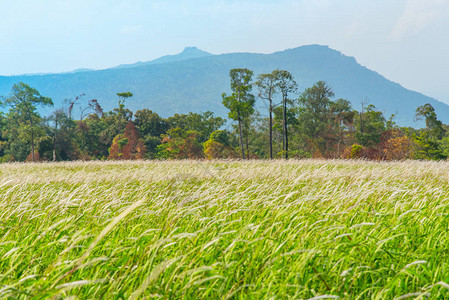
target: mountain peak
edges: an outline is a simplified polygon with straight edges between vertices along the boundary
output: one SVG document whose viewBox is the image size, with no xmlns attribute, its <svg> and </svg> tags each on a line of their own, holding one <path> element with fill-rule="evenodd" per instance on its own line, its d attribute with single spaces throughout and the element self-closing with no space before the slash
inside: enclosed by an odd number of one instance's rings
<svg viewBox="0 0 449 300">
<path fill-rule="evenodd" d="M 191 47 L 185 47 L 183 51 L 181 52 L 184 53 L 190 53 L 203 52 L 201 53 L 206 52 L 194 46 L 189 46 Z"/>
<path fill-rule="evenodd" d="M 339 54 L 343 54 L 339 51 L 329 47 L 328 45 L 312 44 L 310 45 L 305 45 L 289 49 L 284 50 L 279 52 L 300 52 L 313 54 L 328 53 Z"/>
<path fill-rule="evenodd" d="M 206 56 L 209 56 L 213 54 L 211 54 L 198 48 L 194 46 L 189 46 L 191 47 L 185 47 L 183 51 L 179 54 L 177 55 L 181 55 L 185 56 L 188 55 L 189 57 L 194 58 Z"/>
<path fill-rule="evenodd" d="M 196 47 L 186 47 L 181 53 L 173 55 L 169 55 L 163 56 L 154 60 L 146 62 L 140 62 L 132 64 L 124 65 L 120 65 L 110 69 L 121 69 L 149 65 L 165 63 L 170 63 L 192 59 L 205 57 L 213 55 Z"/>
</svg>

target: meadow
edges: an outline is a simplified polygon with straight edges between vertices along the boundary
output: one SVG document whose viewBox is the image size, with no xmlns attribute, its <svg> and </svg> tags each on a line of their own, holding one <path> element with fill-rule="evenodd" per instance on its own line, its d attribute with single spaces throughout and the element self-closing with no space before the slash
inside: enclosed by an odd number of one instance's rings
<svg viewBox="0 0 449 300">
<path fill-rule="evenodd" d="M 81 162 L 0 165 L 0 298 L 23 299 L 270 299 L 449 299 L 449 163 L 410 161 L 403 162 L 329 161 L 322 160 L 280 161 L 181 161 Z"/>
</svg>

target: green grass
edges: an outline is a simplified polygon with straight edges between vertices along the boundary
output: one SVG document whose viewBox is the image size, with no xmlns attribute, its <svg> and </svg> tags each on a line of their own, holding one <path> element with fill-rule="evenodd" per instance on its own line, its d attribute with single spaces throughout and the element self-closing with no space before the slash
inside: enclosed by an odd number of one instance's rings
<svg viewBox="0 0 449 300">
<path fill-rule="evenodd" d="M 76 298 L 101 299 L 181 298 L 190 299 L 264 299 L 268 298 L 315 299 L 402 299 L 449 298 L 449 218 L 449 162 L 403 162 L 389 163 L 308 160 L 304 161 L 197 162 L 193 161 L 149 162 L 84 162 L 49 164 L 0 164 L 0 298 L 21 299 Z"/>
</svg>

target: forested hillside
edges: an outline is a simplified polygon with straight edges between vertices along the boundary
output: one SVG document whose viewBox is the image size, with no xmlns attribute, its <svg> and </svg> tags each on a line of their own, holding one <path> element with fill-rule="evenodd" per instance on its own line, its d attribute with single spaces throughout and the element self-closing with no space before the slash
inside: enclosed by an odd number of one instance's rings
<svg viewBox="0 0 449 300">
<path fill-rule="evenodd" d="M 134 112 L 127 107 L 134 99 L 133 92 L 123 91 L 115 94 L 115 107 L 111 110 L 105 110 L 99 102 L 82 94 L 68 101 L 63 108 L 55 108 L 52 99 L 33 87 L 21 82 L 14 84 L 10 92 L 0 103 L 6 113 L 0 112 L 0 162 L 27 161 L 93 160 L 98 159 L 126 160 L 141 159 L 224 159 L 321 158 L 362 158 L 374 160 L 428 159 L 441 160 L 449 157 L 449 128 L 438 117 L 433 106 L 429 103 L 415 107 L 413 116 L 426 124 L 421 130 L 400 126 L 393 115 L 387 116 L 374 105 L 363 103 L 359 110 L 355 109 L 348 100 L 336 97 L 332 86 L 323 81 L 318 81 L 306 89 L 301 89 L 290 71 L 275 69 L 268 73 L 256 74 L 247 68 L 236 68 L 228 71 L 228 91 L 221 94 L 221 109 L 227 112 L 226 117 L 222 117 L 210 111 L 199 113 L 192 112 L 165 117 L 149 108 L 140 109 Z M 47 110 L 48 116 L 42 116 L 37 109 Z"/>
<path fill-rule="evenodd" d="M 255 74 L 270 72 L 275 69 L 284 69 L 289 71 L 295 78 L 301 91 L 320 80 L 327 82 L 332 87 L 336 97 L 346 99 L 351 102 L 354 108 L 361 109 L 361 103 L 374 105 L 387 116 L 396 114 L 396 122 L 402 126 L 420 127 L 423 123 L 415 123 L 414 116 L 416 107 L 429 102 L 443 122 L 449 122 L 449 106 L 418 93 L 408 90 L 372 71 L 358 64 L 354 58 L 346 56 L 325 46 L 311 45 L 269 54 L 235 53 L 219 55 L 213 55 L 195 48 L 188 48 L 179 55 L 167 56 L 151 62 L 120 66 L 105 70 L 91 71 L 87 70 L 61 74 L 31 75 L 0 77 L 0 95 L 7 95 L 14 83 L 23 82 L 38 89 L 42 94 L 52 98 L 56 108 L 63 108 L 65 99 L 73 99 L 83 93 L 87 99 L 96 99 L 105 110 L 112 110 L 116 104 L 116 93 L 129 90 L 135 96 L 127 104 L 128 108 L 134 112 L 145 107 L 157 112 L 165 118 L 177 113 L 181 113 L 213 111 L 217 116 L 226 117 L 226 111 L 221 102 L 221 92 L 229 92 L 228 73 L 230 69 L 240 67 L 251 69 Z M 40 112 L 47 114 L 42 108 Z M 258 106 L 262 112 L 263 106 Z"/>
</svg>

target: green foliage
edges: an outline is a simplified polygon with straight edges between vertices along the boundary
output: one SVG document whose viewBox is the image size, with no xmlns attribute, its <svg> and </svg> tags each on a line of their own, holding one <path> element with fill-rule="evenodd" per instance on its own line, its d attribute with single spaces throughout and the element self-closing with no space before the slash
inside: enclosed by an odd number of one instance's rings
<svg viewBox="0 0 449 300">
<path fill-rule="evenodd" d="M 170 128 L 180 128 L 187 131 L 198 131 L 199 135 L 198 139 L 201 144 L 210 137 L 211 133 L 217 130 L 225 124 L 226 120 L 220 117 L 215 117 L 213 112 L 207 111 L 202 113 L 194 113 L 190 112 L 189 114 L 176 114 L 166 120 Z"/>
<path fill-rule="evenodd" d="M 238 125 L 242 158 L 245 159 L 244 140 L 248 141 L 248 135 L 243 133 L 243 126 L 246 125 L 246 132 L 248 132 L 248 120 L 254 112 L 255 97 L 250 93 L 252 89 L 252 84 L 251 84 L 253 73 L 251 70 L 245 69 L 231 69 L 229 73 L 231 84 L 230 82 L 232 93 L 229 97 L 226 93 L 222 93 L 222 103 L 229 111 L 228 116 L 233 120 L 237 121 Z M 248 142 L 246 142 L 246 148 L 249 148 Z"/>
<path fill-rule="evenodd" d="M 199 132 L 190 130 L 189 131 L 179 128 L 173 128 L 169 130 L 168 129 L 167 134 L 162 134 L 162 144 L 157 146 L 158 152 L 158 157 L 166 159 L 194 159 L 203 158 L 203 148 L 201 144 L 198 140 Z"/>
<path fill-rule="evenodd" d="M 12 107 L 11 108 L 20 114 L 25 115 L 29 118 L 32 113 L 36 110 L 36 106 L 53 106 L 53 103 L 51 99 L 47 97 L 41 96 L 37 90 L 22 82 L 13 85 L 10 96 L 3 101 L 3 105 Z"/>
<path fill-rule="evenodd" d="M 216 130 L 210 134 L 210 140 L 218 142 L 224 145 L 225 146 L 230 146 L 230 144 L 229 137 L 227 132 L 223 130 Z"/>
<path fill-rule="evenodd" d="M 441 150 L 443 155 L 447 158 L 449 158 L 449 137 L 447 136 L 445 136 L 445 137 L 438 141 L 439 147 Z"/>
<path fill-rule="evenodd" d="M 51 137 L 49 136 L 42 136 L 37 142 L 37 150 L 39 154 L 40 160 L 43 160 L 48 161 L 52 159 L 53 153 L 52 154 L 53 148 L 53 141 Z"/>
<path fill-rule="evenodd" d="M 54 150 L 55 157 L 51 157 L 52 160 L 73 160 L 77 159 L 76 151 L 77 147 L 76 141 L 77 137 L 76 133 L 77 123 L 70 118 L 62 109 L 58 109 L 51 114 L 45 121 L 44 125 L 47 135 L 51 137 Z M 95 140 L 91 139 L 90 143 L 95 144 Z"/>
<path fill-rule="evenodd" d="M 285 70 L 277 70 L 257 76 L 257 82 L 252 83 L 253 72 L 247 69 L 233 69 L 229 72 L 232 94 L 222 96 L 223 103 L 229 110 L 229 117 L 237 121 L 224 136 L 221 131 L 226 121 L 212 112 L 176 114 L 165 119 L 149 109 L 138 110 L 135 115 L 125 105 L 125 101 L 134 95 L 129 92 L 117 93 L 119 100 L 118 107 L 104 113 L 96 99 L 90 100 L 86 106 L 81 106 L 80 120 L 72 120 L 72 111 L 82 94 L 73 101 L 68 100 L 68 112 L 58 108 L 48 118 L 41 118 L 36 107 L 51 105 L 51 99 L 41 96 L 38 91 L 23 83 L 15 85 L 10 95 L 1 99 L 1 106 L 9 105 L 11 109 L 5 114 L 0 112 L 0 156 L 8 160 L 25 161 L 37 153 L 42 160 L 86 160 L 107 158 L 117 136 L 123 137 L 130 122 L 136 125 L 132 140 L 132 146 L 122 145 L 122 138 L 115 141 L 114 152 L 119 153 L 125 147 L 128 159 L 157 158 L 202 158 L 204 142 L 211 141 L 208 149 L 218 149 L 223 146 L 235 150 L 239 144 L 242 158 L 273 158 L 273 153 L 286 158 L 291 157 L 337 158 L 350 156 L 351 146 L 356 143 L 364 146 L 363 157 L 369 159 L 403 159 L 411 157 L 419 159 L 445 159 L 449 154 L 449 143 L 446 135 L 448 127 L 438 120 L 434 108 L 429 104 L 417 107 L 416 118 L 425 118 L 426 128 L 421 130 L 413 130 L 409 128 L 400 128 L 394 123 L 394 114 L 387 120 L 373 105 L 363 106 L 360 112 L 353 110 L 346 99 L 332 100 L 333 91 L 325 82 L 319 81 L 303 92 L 297 101 L 291 99 L 296 92 L 297 85 L 291 73 Z M 255 98 L 251 93 L 253 85 L 258 87 L 259 98 L 268 101 L 268 117 L 262 116 L 255 109 Z M 394 137 L 388 135 L 392 131 L 399 133 Z"/>
<path fill-rule="evenodd" d="M 416 117 L 419 121 L 423 116 L 425 118 L 426 128 L 427 134 L 428 132 L 428 137 L 433 140 L 439 140 L 443 138 L 445 131 L 444 133 L 443 125 L 441 121 L 437 119 L 437 116 L 433 107 L 428 103 L 426 104 L 418 107 L 416 111 Z"/>
<path fill-rule="evenodd" d="M 125 101 L 129 98 L 133 96 L 133 93 L 129 92 L 123 92 L 121 93 L 117 93 L 117 95 L 119 98 L 119 109 L 122 108 L 123 108 L 124 104 Z"/>
<path fill-rule="evenodd" d="M 303 92 L 298 100 L 299 106 L 297 109 L 298 119 L 298 125 L 300 133 L 305 139 L 310 153 L 318 153 L 325 157 L 339 157 L 341 152 L 345 145 L 351 142 L 347 140 L 348 130 L 352 127 L 354 119 L 354 113 L 349 101 L 343 99 L 331 100 L 334 96 L 332 89 L 326 82 L 320 81 Z"/>
<path fill-rule="evenodd" d="M 125 124 L 126 123 L 132 119 L 132 111 L 128 109 L 125 109 L 125 101 L 129 98 L 133 96 L 133 94 L 129 92 L 124 92 L 120 93 L 116 93 L 119 98 L 118 104 L 118 108 L 113 109 L 117 114 L 119 118 L 124 120 Z"/>
<path fill-rule="evenodd" d="M 4 163 L 13 162 L 15 161 L 15 159 L 14 155 L 10 154 L 6 154 L 0 157 L 0 163 Z"/>
<path fill-rule="evenodd" d="M 120 107 L 110 112 L 106 112 L 100 119 L 97 115 L 90 115 L 85 123 L 78 121 L 79 133 L 81 137 L 82 145 L 81 149 L 85 149 L 85 153 L 94 153 L 95 157 L 108 156 L 108 149 L 117 135 L 123 134 L 127 125 L 132 118 L 132 112 L 126 108 Z"/>
<path fill-rule="evenodd" d="M 268 73 L 260 74 L 257 76 L 257 80 L 255 83 L 259 91 L 258 96 L 259 97 L 268 101 L 271 106 L 275 96 L 279 89 L 277 76 L 278 72 L 273 71 L 272 73 Z"/>
<path fill-rule="evenodd" d="M 445 150 L 446 142 L 443 138 L 445 134 L 442 122 L 438 120 L 435 112 L 433 107 L 429 104 L 427 104 L 418 107 L 416 111 L 416 118 L 419 119 L 423 117 L 425 118 L 426 126 L 420 133 L 413 136 L 416 147 L 415 152 L 415 158 L 420 159 L 426 159 L 437 160 L 446 159 L 448 154 Z"/>
<path fill-rule="evenodd" d="M 280 93 L 282 95 L 283 123 L 282 121 L 283 135 L 283 150 L 285 154 L 284 156 L 286 160 L 288 158 L 289 146 L 288 122 L 287 112 L 288 110 L 288 105 L 291 104 L 291 100 L 289 98 L 289 93 L 296 92 L 297 88 L 297 84 L 294 79 L 292 74 L 285 70 L 274 70 L 273 73 L 276 79 L 276 83 Z"/>
<path fill-rule="evenodd" d="M 253 86 L 246 81 L 249 76 L 245 76 L 241 86 L 240 85 L 240 90 L 235 91 L 229 96 L 224 93 L 222 95 L 222 102 L 225 107 L 229 109 L 228 117 L 236 121 L 246 119 L 254 113 L 254 109 L 255 99 L 253 95 L 248 92 L 252 89 L 249 89 Z M 237 85 L 234 82 L 233 85 Z"/>
<path fill-rule="evenodd" d="M 330 120 L 330 109 L 332 101 L 330 100 L 334 95 L 330 87 L 324 81 L 319 81 L 313 86 L 305 91 L 298 100 L 301 107 L 300 116 L 300 122 L 306 135 L 312 138 L 319 138 L 325 131 Z"/>
<path fill-rule="evenodd" d="M 448 157 L 444 152 L 441 146 L 444 145 L 444 141 L 440 142 L 436 141 L 431 137 L 427 131 L 423 131 L 418 135 L 414 135 L 414 141 L 415 145 L 414 158 L 417 159 L 421 159 L 440 160 L 445 159 Z"/>
<path fill-rule="evenodd" d="M 138 110 L 135 114 L 135 118 L 134 122 L 139 131 L 140 134 L 145 137 L 147 136 L 160 137 L 160 135 L 166 132 L 170 127 L 169 122 L 161 117 L 156 113 L 148 109 Z"/>
<path fill-rule="evenodd" d="M 273 103 L 273 98 L 278 91 L 279 85 L 278 87 L 277 77 L 275 71 L 271 73 L 259 74 L 255 83 L 259 90 L 258 97 L 268 101 L 269 123 L 268 125 L 269 129 L 269 151 L 270 159 L 274 158 L 273 157 L 273 110 L 275 106 Z"/>
<path fill-rule="evenodd" d="M 121 93 L 117 93 L 117 96 L 119 96 L 120 100 L 123 101 L 127 99 L 128 98 L 132 97 L 134 95 L 130 92 L 123 92 Z"/>
<path fill-rule="evenodd" d="M 37 90 L 22 82 L 13 85 L 10 94 L 2 104 L 11 107 L 9 114 L 10 118 L 15 120 L 17 126 L 18 138 L 23 140 L 26 139 L 31 143 L 31 150 L 32 160 L 35 161 L 35 138 L 40 136 L 40 132 L 39 123 L 40 117 L 36 110 L 36 106 L 53 106 L 53 102 L 50 98 L 42 96 L 40 94 Z"/>
<path fill-rule="evenodd" d="M 418 120 L 424 117 L 426 121 L 426 128 L 429 133 L 430 138 L 437 140 L 441 139 L 442 138 L 444 134 L 443 124 L 439 119 L 438 121 L 437 116 L 433 107 L 433 106 L 428 103 L 424 104 L 426 105 L 419 106 L 416 110 L 416 117 Z"/>
<path fill-rule="evenodd" d="M 109 148 L 109 152 L 108 159 L 112 159 L 131 160 L 139 159 L 140 160 L 145 158 L 146 148 L 143 141 L 140 137 L 139 133 L 135 125 L 132 121 L 129 121 L 123 134 L 118 134 L 113 140 L 111 147 Z"/>
<path fill-rule="evenodd" d="M 358 144 L 353 144 L 350 151 L 349 158 L 354 159 L 361 158 L 362 156 L 363 146 L 362 146 Z"/>
<path fill-rule="evenodd" d="M 383 132 L 386 130 L 386 121 L 381 111 L 376 111 L 375 106 L 370 104 L 366 108 L 362 106 L 362 111 L 355 115 L 355 125 L 356 131 L 355 136 L 356 142 L 366 147 L 369 147 L 379 143 Z"/>
<path fill-rule="evenodd" d="M 143 139 L 145 147 L 147 150 L 147 158 L 149 158 L 153 159 L 158 157 L 158 152 L 157 154 L 158 148 L 157 148 L 161 143 L 162 141 L 160 137 L 153 136 L 149 135 L 148 135 L 143 138 Z"/>
<path fill-rule="evenodd" d="M 212 132 L 210 136 L 209 140 L 203 143 L 204 153 L 207 159 L 217 159 L 232 158 L 236 158 L 237 156 L 234 150 L 230 145 L 229 136 L 228 132 L 221 130 L 217 130 Z"/>
<path fill-rule="evenodd" d="M 122 138 L 124 139 L 120 139 L 118 142 L 118 144 L 119 148 L 124 148 L 122 147 L 128 144 L 128 138 Z"/>
</svg>

